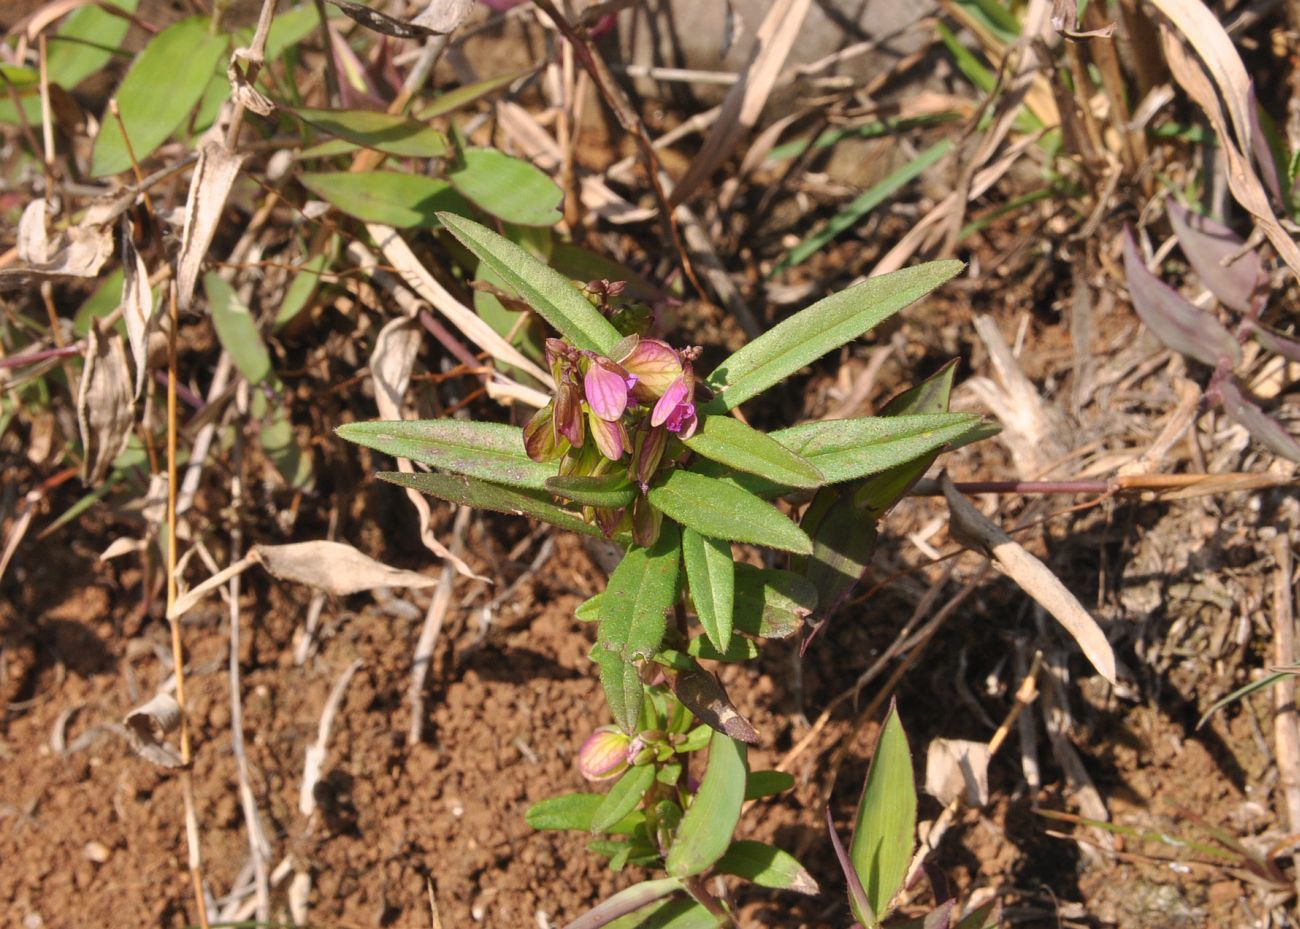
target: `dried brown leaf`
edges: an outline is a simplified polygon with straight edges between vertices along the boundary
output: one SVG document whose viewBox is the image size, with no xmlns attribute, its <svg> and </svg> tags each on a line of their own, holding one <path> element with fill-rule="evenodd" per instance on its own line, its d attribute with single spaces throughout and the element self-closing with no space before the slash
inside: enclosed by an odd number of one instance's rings
<svg viewBox="0 0 1300 929">
<path fill-rule="evenodd" d="M 968 806 L 979 807 L 989 802 L 988 769 L 990 750 L 987 743 L 956 739 L 935 738 L 929 745 L 927 753 L 925 790 L 946 805 L 961 795 Z"/>
<path fill-rule="evenodd" d="M 985 516 L 968 500 L 959 493 L 945 473 L 941 484 L 951 513 L 951 533 L 954 539 L 983 553 L 990 558 L 1019 586 L 1057 620 L 1079 645 L 1085 655 L 1101 675 L 1113 685 L 1117 682 L 1115 657 L 1111 646 L 1100 626 L 1049 568 Z"/>
<path fill-rule="evenodd" d="M 43 264 L 49 259 L 49 246 L 46 222 L 48 207 L 44 198 L 39 198 L 26 205 L 19 220 L 16 247 L 19 260 L 29 264 Z"/>
<path fill-rule="evenodd" d="M 421 332 L 419 327 L 411 318 L 399 317 L 392 320 L 382 328 L 376 339 L 369 366 L 374 382 L 376 403 L 382 420 L 402 419 L 401 407 L 421 341 Z"/>
<path fill-rule="evenodd" d="M 158 693 L 150 701 L 128 713 L 124 720 L 125 729 L 129 743 L 139 756 L 156 765 L 167 768 L 177 768 L 183 764 L 180 753 L 166 742 L 166 737 L 178 729 L 181 723 L 181 708 L 173 696 L 166 693 Z"/>
<path fill-rule="evenodd" d="M 113 238 L 109 227 L 82 223 L 67 230 L 58 247 L 45 262 L 20 267 L 0 269 L 0 291 L 27 287 L 34 282 L 65 277 L 95 278 L 113 251 Z"/>
<path fill-rule="evenodd" d="M 77 414 L 84 451 L 82 479 L 87 485 L 98 485 L 106 476 L 112 463 L 125 448 L 134 424 L 133 395 L 123 339 L 115 333 L 102 334 L 93 324 L 87 336 L 83 373 L 78 393 Z"/>
<path fill-rule="evenodd" d="M 121 258 L 123 270 L 122 309 L 124 323 L 136 371 L 134 398 L 140 397 L 147 371 L 148 340 L 154 307 L 147 268 L 133 241 L 131 221 L 123 218 L 120 237 Z"/>
<path fill-rule="evenodd" d="M 714 729 L 732 738 L 752 745 L 758 743 L 758 734 L 752 725 L 736 708 L 715 676 L 698 666 L 691 670 L 683 671 L 676 675 L 674 689 L 677 698 L 699 719 Z"/>
<path fill-rule="evenodd" d="M 200 143 L 198 160 L 192 176 L 186 204 L 181 246 L 177 262 L 177 297 L 180 309 L 188 309 L 202 264 L 214 236 L 230 191 L 246 156 L 230 151 L 221 139 L 208 137 Z"/>
<path fill-rule="evenodd" d="M 380 587 L 424 588 L 435 585 L 438 580 L 411 571 L 390 567 L 367 556 L 351 546 L 343 543 L 319 540 L 285 545 L 255 545 L 254 555 L 271 574 L 279 579 L 307 585 L 338 596 L 343 596 Z"/>
</svg>

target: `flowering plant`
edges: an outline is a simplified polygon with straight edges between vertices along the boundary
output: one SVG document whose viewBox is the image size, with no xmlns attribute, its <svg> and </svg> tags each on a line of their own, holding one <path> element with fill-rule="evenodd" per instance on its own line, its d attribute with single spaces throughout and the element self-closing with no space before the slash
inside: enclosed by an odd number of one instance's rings
<svg viewBox="0 0 1300 929">
<path fill-rule="evenodd" d="M 455 420 L 353 423 L 337 430 L 346 439 L 429 466 L 429 473 L 382 472 L 379 477 L 460 504 L 523 515 L 576 532 L 611 539 L 627 550 L 604 590 L 579 607 L 577 617 L 597 624 L 592 652 L 614 725 L 599 727 L 577 753 L 580 772 L 592 782 L 612 781 L 609 792 L 566 794 L 536 805 L 527 816 L 535 828 L 581 829 L 610 836 L 592 845 L 617 869 L 627 864 L 664 867 L 669 877 L 629 887 L 588 914 L 583 925 L 598 926 L 643 908 L 674 907 L 714 921 L 726 919 L 725 906 L 703 883 L 706 872 L 736 875 L 764 886 L 814 893 L 817 885 L 789 854 L 763 844 L 732 839 L 744 801 L 788 788 L 787 774 L 748 771 L 746 748 L 760 738 L 705 663 L 749 661 L 763 639 L 795 635 L 815 612 L 824 621 L 862 574 L 873 547 L 876 522 L 943 450 L 989 434 L 979 415 L 947 412 L 952 366 L 892 402 L 880 417 L 811 422 L 767 434 L 732 415 L 737 407 L 931 291 L 961 270 L 960 262 L 936 262 L 874 278 L 823 300 L 782 322 L 700 377 L 698 350 L 646 336 L 647 314 L 610 309 L 619 285 L 602 281 L 583 290 L 506 238 L 460 216 L 439 214 L 445 228 L 561 335 L 544 344 L 554 396 L 523 428 Z M 788 567 L 758 569 L 733 557 L 734 542 L 786 552 Z M 783 498 L 809 502 L 798 522 L 775 503 Z M 707 763 L 697 780 L 691 773 L 691 756 L 707 748 Z M 891 888 L 874 910 L 887 913 Z"/>
</svg>

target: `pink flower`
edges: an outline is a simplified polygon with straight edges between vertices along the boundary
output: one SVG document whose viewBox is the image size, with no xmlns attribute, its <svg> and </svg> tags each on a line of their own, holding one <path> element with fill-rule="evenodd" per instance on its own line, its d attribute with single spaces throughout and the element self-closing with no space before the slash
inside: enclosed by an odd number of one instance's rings
<svg viewBox="0 0 1300 929">
<path fill-rule="evenodd" d="M 605 420 L 597 416 L 593 410 L 588 419 L 588 423 L 592 437 L 595 442 L 597 448 L 604 457 L 615 462 L 621 458 L 628 444 L 626 429 L 622 422 Z"/>
<path fill-rule="evenodd" d="M 674 381 L 682 376 L 683 366 L 679 354 L 666 343 L 655 339 L 640 339 L 620 361 L 623 368 L 638 378 L 634 393 L 643 402 L 650 402 L 660 397 Z"/>
<path fill-rule="evenodd" d="M 693 435 L 697 424 L 695 406 L 693 402 L 694 383 L 690 365 L 684 368 L 683 374 L 671 383 L 656 403 L 652 411 L 650 422 L 652 426 L 663 426 L 669 431 L 684 439 Z"/>
<path fill-rule="evenodd" d="M 583 383 L 584 394 L 590 409 L 600 419 L 610 422 L 618 421 L 627 409 L 630 392 L 637 382 L 637 377 L 630 374 L 619 365 L 600 356 L 592 356 Z"/>
</svg>

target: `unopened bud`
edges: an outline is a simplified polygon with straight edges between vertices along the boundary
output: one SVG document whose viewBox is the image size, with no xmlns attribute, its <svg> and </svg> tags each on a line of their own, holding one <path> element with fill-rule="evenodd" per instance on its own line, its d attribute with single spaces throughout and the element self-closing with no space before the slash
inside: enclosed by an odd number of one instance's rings
<svg viewBox="0 0 1300 929">
<path fill-rule="evenodd" d="M 628 766 L 628 748 L 630 741 L 626 735 L 614 726 L 604 726 L 597 729 L 588 737 L 579 750 L 578 763 L 579 771 L 585 779 L 592 781 L 601 781 L 618 777 Z"/>
</svg>

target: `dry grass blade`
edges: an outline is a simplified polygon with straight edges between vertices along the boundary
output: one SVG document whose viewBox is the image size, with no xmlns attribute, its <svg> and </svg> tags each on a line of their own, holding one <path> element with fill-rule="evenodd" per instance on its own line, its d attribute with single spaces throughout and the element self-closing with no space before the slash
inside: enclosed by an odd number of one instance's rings
<svg viewBox="0 0 1300 929">
<path fill-rule="evenodd" d="M 193 174 L 186 204 L 181 248 L 177 261 L 178 304 L 181 309 L 188 309 L 203 261 L 214 236 L 228 196 L 245 157 L 228 149 L 220 138 L 207 138 L 200 144 L 198 161 Z"/>
<path fill-rule="evenodd" d="M 811 0 L 775 0 L 758 29 L 754 51 L 740 78 L 727 94 L 717 121 L 685 174 L 677 183 L 672 194 L 673 204 L 682 203 L 729 157 L 745 134 L 753 128 L 774 86 L 811 5 Z"/>
<path fill-rule="evenodd" d="M 1269 240 L 1293 273 L 1300 277 L 1300 247 L 1279 221 L 1268 201 L 1268 194 L 1251 161 L 1254 131 L 1251 115 L 1255 105 L 1253 89 L 1241 59 L 1226 32 L 1210 11 L 1198 0 L 1152 0 L 1173 25 L 1161 23 L 1160 36 L 1168 65 L 1176 80 L 1207 115 L 1227 162 L 1227 177 L 1234 199 L 1253 216 L 1258 227 Z M 1231 128 L 1224 112 L 1225 104 L 1232 123 Z"/>
<path fill-rule="evenodd" d="M 404 316 L 391 321 L 382 328 L 376 339 L 369 366 L 374 383 L 376 404 L 382 419 L 393 420 L 401 418 L 401 403 L 407 389 L 421 340 L 421 331 L 414 321 Z"/>
<path fill-rule="evenodd" d="M 139 399 L 148 369 L 148 339 L 154 308 L 147 267 L 135 246 L 132 235 L 133 227 L 129 220 L 124 219 L 121 226 L 120 245 L 123 271 L 122 302 L 123 320 L 130 346 L 136 374 L 133 397 Z"/>
<path fill-rule="evenodd" d="M 303 779 L 299 797 L 299 810 L 305 816 L 311 816 L 316 809 L 316 787 L 320 780 L 321 770 L 327 754 L 329 738 L 335 718 L 341 705 L 349 683 L 356 672 L 362 665 L 361 659 L 356 659 L 346 668 L 336 681 L 326 701 L 318 726 L 317 739 L 307 750 L 305 755 Z"/>
<path fill-rule="evenodd" d="M 1026 550 L 959 493 L 946 475 L 942 480 L 951 515 L 951 533 L 954 539 L 987 555 L 1019 586 L 1055 618 L 1074 639 L 1099 673 L 1113 685 L 1117 683 L 1116 661 L 1110 644 L 1100 626 L 1049 568 Z"/>
<path fill-rule="evenodd" d="M 420 588 L 433 586 L 437 580 L 414 572 L 384 565 L 345 543 L 318 540 L 284 545 L 256 545 L 253 549 L 254 556 L 271 574 L 279 579 L 307 585 L 337 596 L 343 596 L 380 587 L 397 587 Z"/>
<path fill-rule="evenodd" d="M 92 486 L 99 484 L 107 474 L 113 462 L 126 447 L 134 423 L 133 394 L 123 340 L 115 333 L 104 335 L 93 325 L 87 335 L 83 374 L 77 396 L 77 417 L 85 454 L 82 470 L 82 481 Z"/>
</svg>

